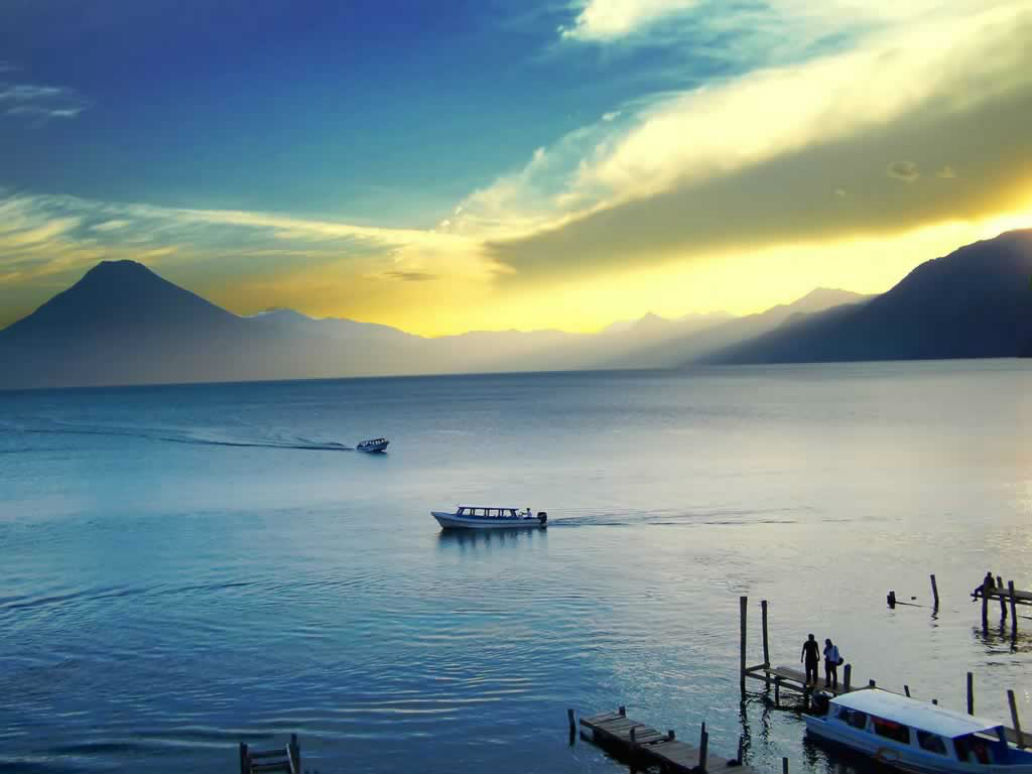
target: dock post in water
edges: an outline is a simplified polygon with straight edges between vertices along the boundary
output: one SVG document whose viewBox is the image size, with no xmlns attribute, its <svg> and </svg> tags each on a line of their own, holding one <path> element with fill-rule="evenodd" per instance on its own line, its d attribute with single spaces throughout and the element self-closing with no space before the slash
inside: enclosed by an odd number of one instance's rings
<svg viewBox="0 0 1032 774">
<path fill-rule="evenodd" d="M 1023 748 L 1025 746 L 1016 704 L 1014 690 L 1008 689 L 1007 693 L 1013 726 L 1015 730 L 1017 739 L 1016 741 L 1019 748 Z"/>
<path fill-rule="evenodd" d="M 768 604 L 767 600 L 761 600 L 762 634 L 763 655 L 765 669 L 770 667 L 768 628 Z M 770 677 L 769 672 L 766 672 L 765 688 L 769 690 L 770 684 Z"/>
<path fill-rule="evenodd" d="M 1015 640 L 1017 636 L 1017 624 L 1016 601 L 1014 582 L 1012 580 L 1008 582 L 1008 594 L 1010 603 L 1011 623 L 1011 634 L 1012 640 Z"/>
<path fill-rule="evenodd" d="M 997 576 L 997 587 L 1001 592 L 1000 600 L 1001 616 L 1001 621 L 1006 621 L 1007 617 L 1007 603 L 1002 594 L 1002 591 L 1004 587 L 1002 576 Z"/>
<path fill-rule="evenodd" d="M 293 762 L 293 772 L 301 772 L 301 764 L 300 747 L 296 733 L 292 733 L 288 749 L 289 755 Z"/>
<path fill-rule="evenodd" d="M 783 774 L 789 774 L 789 759 L 786 757 L 782 757 L 782 770 Z"/>
<path fill-rule="evenodd" d="M 742 695 L 745 696 L 747 633 L 747 614 L 748 596 L 740 596 L 740 687 Z"/>
<path fill-rule="evenodd" d="M 844 667 L 843 682 L 843 687 L 845 692 L 849 692 L 851 689 L 851 664 L 847 663 Z"/>
<path fill-rule="evenodd" d="M 970 715 L 974 715 L 974 700 L 973 677 L 973 673 L 969 671 L 967 674 L 966 682 L 967 696 L 967 713 Z"/>
<path fill-rule="evenodd" d="M 702 772 L 706 772 L 706 768 L 708 753 L 708 740 L 709 736 L 707 731 L 705 722 L 703 722 L 701 728 L 700 736 L 699 761 L 698 767 Z"/>
<path fill-rule="evenodd" d="M 931 573 L 930 577 L 933 596 L 933 612 L 937 612 L 939 607 L 939 597 L 935 575 Z"/>
<path fill-rule="evenodd" d="M 988 632 L 988 601 L 990 593 L 989 583 L 987 580 L 983 582 L 982 589 L 982 608 L 981 606 L 982 624 L 983 632 Z"/>
</svg>

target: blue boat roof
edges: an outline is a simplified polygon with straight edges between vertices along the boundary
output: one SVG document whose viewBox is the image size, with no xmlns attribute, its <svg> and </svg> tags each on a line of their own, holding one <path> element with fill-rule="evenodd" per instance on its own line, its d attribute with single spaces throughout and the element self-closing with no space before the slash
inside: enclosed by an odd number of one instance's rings
<svg viewBox="0 0 1032 774">
<path fill-rule="evenodd" d="M 1002 723 L 966 714 L 890 692 L 874 688 L 855 691 L 838 696 L 831 701 L 832 706 L 846 707 L 921 730 L 952 738 L 981 731 L 993 733 Z"/>
</svg>

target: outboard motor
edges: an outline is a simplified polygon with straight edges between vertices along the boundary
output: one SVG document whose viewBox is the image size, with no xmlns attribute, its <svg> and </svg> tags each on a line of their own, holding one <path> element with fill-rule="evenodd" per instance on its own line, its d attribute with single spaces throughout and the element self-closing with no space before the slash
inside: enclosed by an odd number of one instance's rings
<svg viewBox="0 0 1032 774">
<path fill-rule="evenodd" d="M 537 513 L 537 517 L 539 521 L 541 526 L 546 526 L 547 522 L 547 513 L 543 511 Z"/>
</svg>

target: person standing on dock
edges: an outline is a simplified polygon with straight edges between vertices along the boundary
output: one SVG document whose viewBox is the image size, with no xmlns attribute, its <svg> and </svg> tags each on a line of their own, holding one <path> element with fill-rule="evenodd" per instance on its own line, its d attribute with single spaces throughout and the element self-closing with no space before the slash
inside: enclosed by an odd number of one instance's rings
<svg viewBox="0 0 1032 774">
<path fill-rule="evenodd" d="M 818 677 L 818 667 L 820 660 L 820 650 L 814 634 L 810 633 L 807 640 L 803 643 L 800 661 L 805 663 L 805 683 L 808 684 L 812 683 L 816 684 Z"/>
<path fill-rule="evenodd" d="M 832 642 L 830 638 L 826 638 L 824 650 L 825 674 L 825 687 L 830 687 L 837 690 L 837 668 L 841 661 L 841 658 L 837 646 Z"/>
</svg>

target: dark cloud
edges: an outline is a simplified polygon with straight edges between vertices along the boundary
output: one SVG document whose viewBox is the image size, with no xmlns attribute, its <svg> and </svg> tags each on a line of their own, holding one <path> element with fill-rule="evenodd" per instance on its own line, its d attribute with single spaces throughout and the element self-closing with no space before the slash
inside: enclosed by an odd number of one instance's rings
<svg viewBox="0 0 1032 774">
<path fill-rule="evenodd" d="M 887 176 L 909 183 L 916 181 L 920 176 L 920 172 L 917 164 L 911 161 L 895 161 L 888 165 L 886 172 Z"/>
<path fill-rule="evenodd" d="M 382 276 L 401 281 L 412 282 L 419 282 L 435 280 L 439 277 L 434 274 L 425 272 L 393 270 L 382 273 Z"/>
<path fill-rule="evenodd" d="M 1032 134 L 1027 131 L 1032 112 L 1032 89 L 982 105 L 976 112 L 956 113 L 943 106 L 846 140 L 809 147 L 756 166 L 675 191 L 604 210 L 561 227 L 520 239 L 490 243 L 493 256 L 517 270 L 501 279 L 506 282 L 531 282 L 549 276 L 582 275 L 584 271 L 654 264 L 720 250 L 754 248 L 789 241 L 813 241 L 852 235 L 896 233 L 949 218 L 972 218 L 1006 210 L 1032 183 Z M 942 168 L 945 158 L 962 165 L 966 173 L 963 181 L 921 176 L 909 185 L 894 185 L 885 177 L 886 159 L 909 158 L 915 167 Z M 849 193 L 845 196 L 827 194 L 838 189 Z"/>
</svg>

